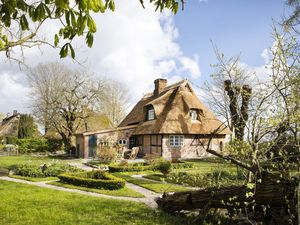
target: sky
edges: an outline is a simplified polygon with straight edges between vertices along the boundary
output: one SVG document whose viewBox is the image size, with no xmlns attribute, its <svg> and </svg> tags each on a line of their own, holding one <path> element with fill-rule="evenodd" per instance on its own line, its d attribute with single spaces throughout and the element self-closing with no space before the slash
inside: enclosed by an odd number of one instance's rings
<svg viewBox="0 0 300 225">
<path fill-rule="evenodd" d="M 58 61 L 74 68 L 85 68 L 92 72 L 98 77 L 104 76 L 118 81 L 124 84 L 129 90 L 132 105 L 145 94 L 153 90 L 153 80 L 160 77 L 166 78 L 170 84 L 185 78 L 191 81 L 197 93 L 213 71 L 210 65 L 216 63 L 216 59 L 213 48 L 212 43 L 228 57 L 240 55 L 242 63 L 252 70 L 263 75 L 269 49 L 273 44 L 272 31 L 273 21 L 280 21 L 283 15 L 289 11 L 283 0 L 186 0 L 185 11 L 180 11 L 175 15 L 167 11 L 160 13 L 155 11 L 152 5 L 146 4 L 146 9 L 142 8 L 138 0 L 116 0 L 116 11 L 94 15 L 97 25 L 97 32 L 94 38 L 94 44 L 91 49 L 85 46 L 82 39 L 75 42 L 76 56 L 80 64 L 69 59 L 59 59 L 59 50 L 44 46 L 40 48 L 32 48 L 24 51 L 24 59 L 27 66 L 33 67 L 40 63 Z M 0 52 L 0 112 L 6 114 L 16 109 L 20 112 L 30 113 L 30 89 L 26 79 L 26 68 L 20 68 L 16 62 L 7 60 L 4 54 Z M 40 37 L 53 41 L 53 35 L 57 30 L 57 23 L 48 23 L 40 33 Z"/>
</svg>

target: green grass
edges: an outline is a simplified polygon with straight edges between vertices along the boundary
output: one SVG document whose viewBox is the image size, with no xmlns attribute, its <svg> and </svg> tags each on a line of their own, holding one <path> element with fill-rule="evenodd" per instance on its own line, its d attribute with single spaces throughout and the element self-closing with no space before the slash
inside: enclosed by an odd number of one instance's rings
<svg viewBox="0 0 300 225">
<path fill-rule="evenodd" d="M 75 193 L 70 193 L 23 184 L 5 181 L 0 181 L 0 197 L 1 201 L 0 208 L 0 224 L 19 225 L 62 225 L 66 224 L 87 225 L 135 225 L 154 225 L 158 224 L 165 225 L 170 225 L 191 224 L 188 220 L 182 217 L 169 215 L 162 212 L 151 209 L 144 204 L 127 201 L 115 200 L 82 195 Z"/>
<path fill-rule="evenodd" d="M 233 165 L 224 161 L 225 160 L 219 160 L 214 158 L 210 159 L 209 158 L 207 159 L 202 159 L 184 160 L 187 162 L 192 162 L 194 163 L 194 167 L 192 168 L 190 168 L 171 170 L 175 172 L 186 171 L 200 173 L 209 173 L 216 169 L 220 169 L 229 171 L 230 172 L 236 172 L 236 166 Z"/>
<path fill-rule="evenodd" d="M 57 186 L 62 187 L 73 189 L 77 189 L 79 190 L 91 192 L 108 195 L 115 196 L 121 196 L 137 198 L 142 198 L 145 196 L 129 188 L 125 187 L 121 189 L 115 190 L 109 190 L 90 188 L 84 187 L 67 184 L 60 182 L 55 181 L 53 182 L 47 183 L 49 184 Z"/>
<path fill-rule="evenodd" d="M 17 175 L 9 175 L 9 177 L 16 178 L 16 179 L 20 179 L 34 182 L 49 181 L 59 180 L 58 179 L 57 177 L 28 177 Z"/>
<path fill-rule="evenodd" d="M 144 188 L 148 189 L 157 193 L 171 192 L 186 191 L 191 189 L 181 186 L 169 184 L 153 181 L 144 180 L 136 178 L 131 177 L 129 174 L 121 173 L 114 173 L 114 175 L 120 177 L 124 179 L 128 182 L 135 184 Z"/>
</svg>

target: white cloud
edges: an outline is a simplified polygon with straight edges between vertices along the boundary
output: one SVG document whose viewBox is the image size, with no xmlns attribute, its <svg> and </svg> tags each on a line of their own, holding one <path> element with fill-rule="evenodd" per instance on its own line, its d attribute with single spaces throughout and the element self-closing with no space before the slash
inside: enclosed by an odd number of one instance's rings
<svg viewBox="0 0 300 225">
<path fill-rule="evenodd" d="M 179 59 L 182 65 L 182 71 L 185 72 L 185 71 L 189 73 L 189 76 L 190 74 L 192 78 L 198 78 L 201 74 L 198 61 L 198 55 L 194 55 L 193 58 L 186 57 L 184 56 Z"/>
<path fill-rule="evenodd" d="M 77 49 L 76 54 L 78 61 L 84 62 L 84 66 L 99 75 L 108 77 L 117 80 L 130 88 L 133 104 L 145 93 L 153 90 L 153 80 L 159 77 L 170 78 L 169 84 L 183 77 L 197 78 L 201 75 L 197 54 L 191 57 L 184 55 L 179 44 L 175 40 L 180 35 L 174 23 L 173 15 L 169 12 L 160 13 L 155 11 L 154 6 L 148 4 L 144 10 L 138 1 L 126 1 L 118 0 L 116 3 L 116 11 L 103 14 L 94 15 L 97 25 L 97 32 L 94 38 L 94 46 L 90 49 L 86 47 L 82 44 L 82 40 L 74 42 L 74 47 Z M 36 48 L 25 51 L 26 60 L 27 64 L 33 66 L 40 62 L 53 61 L 59 60 L 58 50 L 54 50 L 49 47 L 43 46 L 40 51 Z M 52 43 L 56 25 L 51 23 L 44 31 L 44 35 Z M 21 93 L 27 90 L 26 84 L 17 81 L 10 84 L 18 87 Z M 61 62 L 76 68 L 78 64 L 74 63 L 69 59 L 65 59 Z M 22 108 L 23 102 L 20 97 L 19 102 L 11 102 L 9 105 Z M 15 73 L 19 70 L 17 66 L 13 67 L 9 66 L 5 69 L 11 73 Z M 2 65 L 8 66 L 0 61 L 0 79 L 5 76 L 2 69 Z M 9 106 L 1 106 L 0 111 L 7 111 Z M 6 85 L 4 88 L 8 89 L 8 83 L 1 85 Z M 1 95 L 1 101 L 5 101 Z"/>
<path fill-rule="evenodd" d="M 23 84 L 18 81 L 22 75 L 23 74 L 13 74 L 5 72 L 1 74 L 0 104 L 0 112 L 3 113 L 12 113 L 13 110 L 20 110 L 23 112 L 28 112 L 29 110 L 29 101 L 28 96 L 29 92 L 29 88 L 25 87 Z"/>
<path fill-rule="evenodd" d="M 261 56 L 264 60 L 265 62 L 265 64 L 268 64 L 270 61 L 270 53 L 268 49 L 266 48 L 262 51 Z"/>
</svg>

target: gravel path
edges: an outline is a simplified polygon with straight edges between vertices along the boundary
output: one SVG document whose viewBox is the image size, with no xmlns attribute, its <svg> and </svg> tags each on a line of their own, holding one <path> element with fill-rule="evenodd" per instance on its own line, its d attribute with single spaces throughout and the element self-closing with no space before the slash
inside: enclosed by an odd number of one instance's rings
<svg viewBox="0 0 300 225">
<path fill-rule="evenodd" d="M 54 186 L 54 185 L 47 184 L 47 182 L 33 182 L 14 178 L 3 176 L 4 177 L 0 177 L 0 180 L 2 180 L 20 183 L 32 185 L 44 188 L 48 188 L 67 192 L 77 193 L 85 195 L 90 196 L 105 198 L 120 200 L 134 201 L 135 202 L 144 203 L 150 207 L 153 208 L 157 208 L 157 204 L 154 200 L 155 198 L 160 196 L 159 194 L 155 193 L 136 185 L 130 183 L 126 183 L 127 187 L 128 187 L 139 192 L 144 195 L 145 195 L 145 198 L 119 197 L 121 196 L 112 196 L 96 193 L 79 190 L 75 189 L 71 189 L 63 187 Z"/>
</svg>

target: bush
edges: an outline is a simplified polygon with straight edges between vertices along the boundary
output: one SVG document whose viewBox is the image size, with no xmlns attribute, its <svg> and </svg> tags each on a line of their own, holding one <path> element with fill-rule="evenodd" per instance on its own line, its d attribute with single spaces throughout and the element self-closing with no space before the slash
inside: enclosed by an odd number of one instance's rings
<svg viewBox="0 0 300 225">
<path fill-rule="evenodd" d="M 165 159 L 162 158 L 156 163 L 155 168 L 158 170 L 165 176 L 170 173 L 172 169 L 172 165 L 170 161 L 165 160 Z"/>
<path fill-rule="evenodd" d="M 17 165 L 14 170 L 15 174 L 22 176 L 31 177 L 54 177 L 62 173 L 69 172 L 74 172 L 83 171 L 73 166 L 62 164 L 43 164 L 39 166 L 40 165 L 21 164 L 22 165 Z"/>
<path fill-rule="evenodd" d="M 15 174 L 22 176 L 31 177 L 45 177 L 45 175 L 42 171 L 40 167 L 35 165 L 21 164 L 23 165 L 20 165 L 16 166 Z"/>
<path fill-rule="evenodd" d="M 18 148 L 20 153 L 38 152 L 42 152 L 49 151 L 49 144 L 47 139 L 43 138 L 28 138 L 24 139 L 17 139 L 16 142 L 19 148 Z"/>
<path fill-rule="evenodd" d="M 106 146 L 100 146 L 102 147 L 98 147 L 97 152 L 97 156 L 100 163 L 103 163 L 108 164 L 115 161 L 117 157 L 117 152 L 115 148 L 114 147 Z"/>
<path fill-rule="evenodd" d="M 91 188 L 106 189 L 113 190 L 123 188 L 125 185 L 125 180 L 114 176 L 106 172 L 98 171 L 94 171 L 90 172 L 75 173 L 67 174 L 62 174 L 57 177 L 62 181 L 62 182 L 78 186 L 82 186 Z"/>
</svg>

